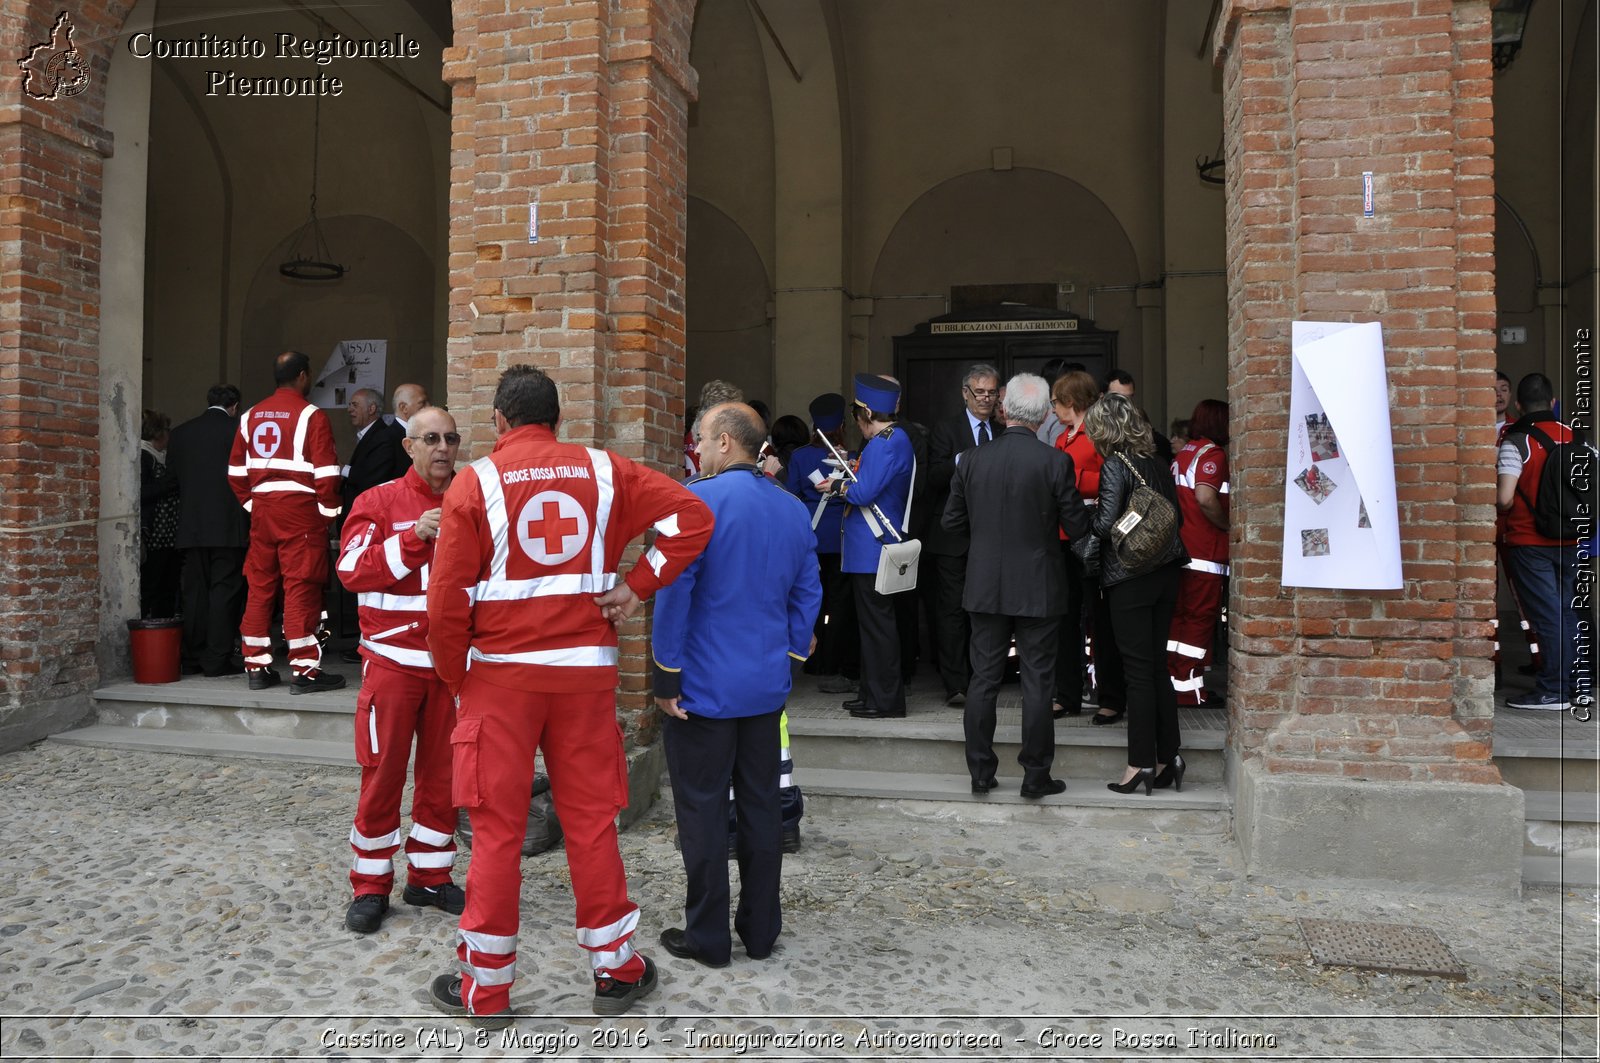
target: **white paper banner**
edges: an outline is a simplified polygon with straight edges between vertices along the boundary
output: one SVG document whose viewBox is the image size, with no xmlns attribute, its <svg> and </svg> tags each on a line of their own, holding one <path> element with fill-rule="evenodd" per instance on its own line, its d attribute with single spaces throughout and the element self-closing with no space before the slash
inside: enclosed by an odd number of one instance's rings
<svg viewBox="0 0 1600 1063">
<path fill-rule="evenodd" d="M 385 391 L 385 378 L 387 341 L 383 339 L 339 341 L 321 370 L 314 378 L 309 402 L 321 408 L 344 408 L 355 391 L 368 387 L 382 396 Z"/>
<path fill-rule="evenodd" d="M 1292 385 L 1288 442 L 1282 574 L 1282 585 L 1342 589 L 1399 590 L 1403 584 L 1389 404 L 1381 325 L 1296 321 L 1292 333 Z"/>
</svg>

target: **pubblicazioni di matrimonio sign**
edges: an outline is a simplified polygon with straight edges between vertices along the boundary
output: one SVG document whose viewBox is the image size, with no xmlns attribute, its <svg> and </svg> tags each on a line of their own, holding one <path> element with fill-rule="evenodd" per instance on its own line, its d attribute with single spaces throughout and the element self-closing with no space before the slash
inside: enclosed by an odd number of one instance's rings
<svg viewBox="0 0 1600 1063">
<path fill-rule="evenodd" d="M 230 67 L 205 69 L 205 95 L 223 97 L 340 96 L 345 88 L 343 80 L 325 69 L 338 60 L 385 60 L 416 59 L 422 54 L 418 40 L 399 32 L 380 38 L 355 38 L 336 33 L 326 37 L 311 38 L 284 31 L 265 38 L 250 35 L 228 36 L 204 33 L 189 37 L 164 37 L 142 30 L 129 36 L 127 47 L 134 58 L 209 62 L 266 60 L 308 63 L 318 68 L 312 71 L 242 72 Z"/>
</svg>

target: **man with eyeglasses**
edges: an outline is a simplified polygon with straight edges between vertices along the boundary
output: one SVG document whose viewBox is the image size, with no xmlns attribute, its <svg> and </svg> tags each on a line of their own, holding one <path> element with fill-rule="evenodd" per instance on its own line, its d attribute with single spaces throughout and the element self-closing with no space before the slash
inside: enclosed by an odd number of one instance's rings
<svg viewBox="0 0 1600 1063">
<path fill-rule="evenodd" d="M 362 492 L 344 524 L 338 574 L 346 589 L 357 594 L 363 676 L 355 720 L 355 753 L 362 770 L 359 798 L 350 840 L 354 854 L 350 879 L 354 895 L 344 920 L 348 929 L 363 934 L 378 930 L 387 912 L 394 878 L 393 856 L 401 845 L 400 808 L 413 741 L 416 746 L 411 830 L 404 840 L 407 865 L 406 904 L 459 914 L 464 908 L 465 892 L 451 881 L 456 813 L 452 793 L 451 733 L 457 718 L 453 698 L 435 671 L 428 645 L 426 589 L 441 517 L 444 491 L 453 479 L 460 440 L 453 417 L 442 409 L 427 407 L 413 414 L 403 446 L 411 464 L 403 476 Z"/>
<path fill-rule="evenodd" d="M 934 598 L 935 641 L 938 648 L 938 668 L 949 706 L 963 704 L 971 673 L 969 657 L 970 622 L 962 606 L 969 542 L 967 531 L 944 528 L 937 516 L 944 512 L 959 455 L 971 448 L 991 442 L 1003 428 L 994 418 L 999 392 L 999 372 L 992 365 L 974 364 L 964 375 L 961 390 L 964 410 L 935 424 L 930 435 L 927 491 L 935 518 L 929 522 L 923 543 L 926 571 L 931 569 Z"/>
</svg>

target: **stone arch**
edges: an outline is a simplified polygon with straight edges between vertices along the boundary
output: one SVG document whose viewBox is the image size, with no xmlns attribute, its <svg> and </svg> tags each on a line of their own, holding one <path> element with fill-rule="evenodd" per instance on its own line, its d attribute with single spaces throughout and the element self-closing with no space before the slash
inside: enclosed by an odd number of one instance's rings
<svg viewBox="0 0 1600 1063">
<path fill-rule="evenodd" d="M 687 401 L 693 402 L 705 380 L 724 378 L 739 382 L 749 397 L 775 401 L 772 334 L 768 311 L 773 289 L 755 242 L 732 218 L 708 202 L 692 196 L 688 199 L 685 364 Z"/>
<path fill-rule="evenodd" d="M 1119 356 L 1137 378 L 1147 375 L 1140 359 L 1142 326 L 1130 292 L 1105 295 L 1090 305 L 1087 285 L 1132 285 L 1139 280 L 1137 255 L 1125 229 L 1107 205 L 1086 187 L 1058 173 L 1030 167 L 1005 171 L 979 170 L 949 178 L 931 187 L 905 208 L 877 253 L 870 288 L 876 298 L 870 331 L 869 364 L 876 371 L 888 371 L 892 359 L 891 338 L 946 310 L 947 285 L 1055 280 L 1075 284 L 1069 307 L 1084 316 L 1093 316 L 1100 327 L 1120 331 Z"/>
</svg>

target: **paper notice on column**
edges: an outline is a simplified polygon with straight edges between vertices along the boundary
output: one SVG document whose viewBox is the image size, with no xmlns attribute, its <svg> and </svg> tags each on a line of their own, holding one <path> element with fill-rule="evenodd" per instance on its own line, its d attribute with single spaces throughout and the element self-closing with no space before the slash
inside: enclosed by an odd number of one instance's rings
<svg viewBox="0 0 1600 1063">
<path fill-rule="evenodd" d="M 1380 324 L 1293 322 L 1292 373 L 1282 573 L 1282 585 L 1342 589 L 1392 590 L 1403 587 L 1388 389 Z"/>
<path fill-rule="evenodd" d="M 313 379 L 309 402 L 322 408 L 343 408 L 355 392 L 366 387 L 384 395 L 387 345 L 386 339 L 339 341 L 319 373 Z"/>
</svg>

